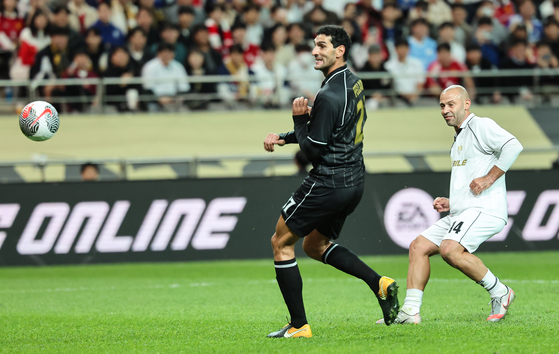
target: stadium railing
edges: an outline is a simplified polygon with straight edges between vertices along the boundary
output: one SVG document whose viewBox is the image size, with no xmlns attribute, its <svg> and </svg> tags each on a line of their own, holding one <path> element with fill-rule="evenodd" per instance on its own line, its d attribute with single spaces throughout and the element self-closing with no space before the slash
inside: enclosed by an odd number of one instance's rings
<svg viewBox="0 0 559 354">
<path fill-rule="evenodd" d="M 107 95 L 107 85 L 136 85 L 140 86 L 145 83 L 153 83 L 168 82 L 164 79 L 124 78 L 95 78 L 91 79 L 59 79 L 16 81 L 12 80 L 0 80 L 0 92 L 12 91 L 11 95 L 0 95 L 0 106 L 18 108 L 18 104 L 39 100 L 46 100 L 40 93 L 39 88 L 51 85 L 65 86 L 96 85 L 96 95 L 88 96 L 69 96 L 49 97 L 48 101 L 52 103 L 85 103 L 94 106 L 86 112 L 97 113 L 106 113 L 109 105 L 121 102 L 126 102 L 127 97 L 123 95 Z M 517 70 L 492 70 L 473 72 L 456 72 L 430 73 L 423 75 L 427 78 L 454 77 L 460 78 L 469 77 L 476 79 L 492 79 L 492 87 L 476 87 L 476 94 L 481 95 L 489 95 L 498 90 L 502 96 L 518 95 L 521 90 L 528 90 L 534 97 L 530 102 L 519 101 L 524 104 L 537 105 L 544 103 L 553 104 L 552 96 L 559 96 L 559 85 L 545 83 L 548 78 L 559 78 L 559 69 L 519 69 Z M 383 95 L 390 98 L 392 103 L 387 106 L 393 106 L 397 99 L 398 93 L 395 87 L 397 76 L 387 73 L 358 72 L 358 76 L 364 80 L 375 79 L 385 79 L 390 80 L 390 88 L 378 91 Z M 183 93 L 175 96 L 174 110 L 179 111 L 183 102 L 193 101 L 224 102 L 224 98 L 217 93 Z M 189 84 L 206 83 L 232 83 L 247 80 L 247 77 L 229 76 L 188 76 Z M 530 77 L 532 84 L 526 87 L 512 86 L 505 86 L 498 84 L 501 78 L 515 78 Z M 140 102 L 152 102 L 157 100 L 157 96 L 150 94 L 141 94 L 136 98 Z M 248 76 L 248 82 L 253 83 L 268 79 L 255 76 Z M 420 92 L 421 97 L 435 97 L 427 88 Z M 248 97 L 247 102 L 249 108 L 259 106 Z M 18 97 L 19 88 L 24 88 L 25 96 Z M 295 77 L 287 76 L 287 85 Z M 14 110 L 3 110 L 13 115 Z M 299 96 L 293 92 L 292 97 Z M 306 79 L 300 76 L 296 79 Z M 366 91 L 365 94 L 373 94 Z M 245 104 L 242 108 L 248 108 Z M 228 109 L 235 108 L 227 106 Z"/>
<path fill-rule="evenodd" d="M 0 183 L 29 182 L 69 182 L 81 180 L 80 167 L 86 163 L 96 163 L 101 169 L 100 178 L 105 181 L 153 179 L 161 179 L 243 177 L 280 176 L 295 175 L 297 171 L 293 161 L 293 155 L 278 154 L 272 157 L 267 157 L 256 155 L 245 155 L 201 157 L 167 158 L 129 158 L 119 159 L 115 158 L 87 160 L 71 159 L 49 159 L 45 156 L 37 156 L 31 161 L 20 161 L 0 162 Z M 419 172 L 434 171 L 426 160 L 431 157 L 443 157 L 448 158 L 448 150 L 414 151 L 363 152 L 365 164 L 372 163 L 377 159 L 403 158 L 408 161 L 412 172 Z M 525 148 L 522 155 L 533 156 L 543 154 L 559 154 L 559 145 L 547 148 Z M 153 171 L 154 167 L 162 167 L 161 172 L 147 175 L 141 173 L 142 168 L 147 168 Z M 539 169 L 543 167 L 534 159 L 533 165 L 524 164 L 522 169 Z M 224 162 L 241 164 L 239 169 L 229 169 L 224 166 Z M 48 169 L 64 168 L 64 174 L 49 174 Z M 401 170 L 389 168 L 382 172 L 402 172 Z M 219 167 L 217 173 L 215 166 Z"/>
</svg>

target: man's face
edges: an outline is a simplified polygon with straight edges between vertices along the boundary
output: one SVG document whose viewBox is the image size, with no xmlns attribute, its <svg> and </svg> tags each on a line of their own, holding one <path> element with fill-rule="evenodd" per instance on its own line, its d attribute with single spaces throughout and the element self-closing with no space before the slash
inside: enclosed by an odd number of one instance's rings
<svg viewBox="0 0 559 354">
<path fill-rule="evenodd" d="M 262 58 L 266 66 L 270 68 L 271 66 L 272 68 L 275 60 L 275 51 L 271 50 L 266 51 L 262 52 Z"/>
<path fill-rule="evenodd" d="M 440 97 L 440 101 L 441 113 L 446 122 L 448 126 L 459 128 L 462 123 L 466 117 L 466 110 L 469 109 L 471 102 L 469 99 L 465 100 L 461 97 L 459 89 L 444 90 Z"/>
<path fill-rule="evenodd" d="M 100 21 L 105 23 L 109 22 L 111 15 L 111 11 L 109 7 L 109 6 L 104 3 L 101 4 L 98 9 L 99 19 Z"/>
<path fill-rule="evenodd" d="M 56 25 L 60 27 L 66 27 L 68 24 L 68 14 L 63 10 L 62 10 L 57 13 L 53 15 L 53 21 L 55 24 Z"/>
<path fill-rule="evenodd" d="M 423 38 L 427 35 L 428 31 L 428 27 L 425 24 L 421 23 L 417 23 L 412 29 L 412 34 L 414 37 L 422 39 Z"/>
<path fill-rule="evenodd" d="M 174 59 L 175 55 L 174 51 L 168 50 L 164 50 L 158 53 L 158 55 L 159 57 L 166 66 L 170 64 L 173 59 Z"/>
<path fill-rule="evenodd" d="M 144 9 L 140 9 L 137 16 L 137 22 L 139 26 L 145 29 L 146 29 L 150 28 L 153 22 L 153 19 L 151 15 L 148 11 Z"/>
<path fill-rule="evenodd" d="M 94 181 L 98 180 L 99 176 L 97 169 L 92 166 L 87 166 L 83 171 L 81 174 L 82 180 L 85 181 Z"/>
<path fill-rule="evenodd" d="M 339 49 L 333 47 L 331 40 L 331 36 L 327 36 L 323 34 L 319 34 L 314 40 L 315 44 L 312 54 L 315 58 L 315 64 L 314 68 L 317 70 L 320 70 L 326 73 L 328 72 L 330 67 L 334 65 L 336 61 L 336 54 Z"/>
<path fill-rule="evenodd" d="M 444 68 L 445 67 L 449 67 L 452 62 L 452 59 L 451 52 L 446 50 L 441 50 L 437 53 L 438 59 L 438 60 Z"/>
<path fill-rule="evenodd" d="M 380 65 L 381 64 L 383 60 L 382 53 L 380 52 L 373 52 L 375 53 L 370 53 L 368 57 L 368 62 L 375 67 Z"/>
<path fill-rule="evenodd" d="M 244 44 L 246 35 L 246 29 L 239 27 L 240 28 L 236 28 L 232 33 L 233 41 L 235 44 Z"/>
<path fill-rule="evenodd" d="M 66 49 L 68 42 L 68 36 L 66 35 L 62 35 L 59 34 L 51 36 L 51 40 L 53 44 L 58 48 L 56 49 L 62 50 Z"/>
<path fill-rule="evenodd" d="M 554 24 L 552 24 L 547 26 L 546 26 L 544 30 L 545 32 L 545 36 L 550 39 L 553 40 L 557 40 L 559 37 L 559 27 Z"/>
<path fill-rule="evenodd" d="M 179 15 L 179 26 L 183 29 L 189 29 L 192 24 L 194 20 L 194 16 L 192 14 L 188 13 L 183 13 Z"/>
<path fill-rule="evenodd" d="M 465 20 L 467 16 L 467 12 L 462 8 L 456 8 L 452 10 L 453 23 L 461 25 L 460 24 L 464 23 Z"/>
<path fill-rule="evenodd" d="M 245 64 L 244 59 L 244 57 L 242 53 L 234 52 L 230 54 L 230 58 L 232 62 L 236 67 L 240 67 L 244 65 Z"/>
<path fill-rule="evenodd" d="M 93 32 L 89 32 L 85 40 L 87 45 L 91 47 L 95 48 L 99 46 L 102 40 L 101 36 L 98 35 Z"/>
<path fill-rule="evenodd" d="M 476 50 L 471 50 L 467 52 L 466 57 L 466 59 L 470 64 L 475 65 L 479 64 L 481 62 L 482 54 L 480 50 L 474 49 Z"/>
<path fill-rule="evenodd" d="M 135 50 L 143 49 L 146 45 L 147 39 L 144 35 L 144 34 L 138 31 L 139 32 L 134 33 L 134 35 L 130 37 L 130 43 Z"/>
<path fill-rule="evenodd" d="M 252 10 L 248 11 L 244 14 L 244 18 L 246 22 L 248 25 L 252 25 L 257 23 L 259 19 L 259 12 L 255 9 L 250 9 Z"/>
<path fill-rule="evenodd" d="M 520 61 L 525 61 L 526 59 L 526 47 L 524 44 L 520 43 L 511 48 L 510 51 L 511 55 L 515 58 Z"/>
<path fill-rule="evenodd" d="M 396 52 L 399 59 L 401 61 L 405 59 L 407 57 L 409 50 L 408 46 L 404 45 L 400 45 L 396 47 Z"/>
<path fill-rule="evenodd" d="M 519 12 L 524 19 L 530 19 L 534 16 L 535 12 L 535 8 L 534 4 L 530 1 L 526 1 L 519 7 Z"/>
<path fill-rule="evenodd" d="M 162 31 L 161 36 L 164 41 L 168 43 L 175 44 L 177 41 L 179 36 L 179 32 L 175 29 L 171 28 L 169 28 Z"/>
<path fill-rule="evenodd" d="M 453 41 L 454 41 L 454 29 L 451 27 L 445 27 L 439 30 L 439 38 L 441 42 L 445 42 L 449 43 Z"/>
</svg>

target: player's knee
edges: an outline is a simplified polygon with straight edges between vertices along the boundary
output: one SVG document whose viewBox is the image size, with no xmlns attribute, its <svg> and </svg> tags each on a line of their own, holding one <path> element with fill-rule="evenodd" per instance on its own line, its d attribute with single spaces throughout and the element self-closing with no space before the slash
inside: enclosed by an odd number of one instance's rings
<svg viewBox="0 0 559 354">
<path fill-rule="evenodd" d="M 434 251 L 435 253 L 437 247 L 430 241 L 426 239 L 420 235 L 415 239 L 411 243 L 409 247 L 409 257 L 432 255 Z"/>
<path fill-rule="evenodd" d="M 457 266 L 458 260 L 460 255 L 459 254 L 455 249 L 448 247 L 446 247 L 442 246 L 440 252 L 441 256 L 445 262 L 452 266 L 456 268 Z"/>
</svg>

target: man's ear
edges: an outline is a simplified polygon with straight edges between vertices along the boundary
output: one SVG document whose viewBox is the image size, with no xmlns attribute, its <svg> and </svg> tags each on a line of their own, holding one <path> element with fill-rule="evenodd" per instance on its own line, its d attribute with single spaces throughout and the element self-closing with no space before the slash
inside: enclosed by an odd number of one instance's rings
<svg viewBox="0 0 559 354">
<path fill-rule="evenodd" d="M 344 54 L 346 49 L 344 45 L 339 45 L 336 49 L 336 57 L 337 59 L 343 57 Z"/>
</svg>

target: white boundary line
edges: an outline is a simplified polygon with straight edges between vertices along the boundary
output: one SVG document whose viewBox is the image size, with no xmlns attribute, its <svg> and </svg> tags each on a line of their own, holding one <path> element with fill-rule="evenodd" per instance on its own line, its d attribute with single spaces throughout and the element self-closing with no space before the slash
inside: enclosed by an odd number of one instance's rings
<svg viewBox="0 0 559 354">
<path fill-rule="evenodd" d="M 195 282 L 182 284 L 177 283 L 167 284 L 160 284 L 145 286 L 133 286 L 129 287 L 125 286 L 98 287 L 52 288 L 39 289 L 35 288 L 31 289 L 1 289 L 0 294 L 14 294 L 37 293 L 66 292 L 88 292 L 114 290 L 127 290 L 150 289 L 167 289 L 201 287 L 206 287 L 223 286 L 223 284 L 206 282 Z M 559 284 L 559 279 L 553 280 L 539 280 L 535 279 L 531 280 L 502 279 L 502 283 L 533 284 Z M 303 279 L 304 282 L 361 282 L 361 279 L 352 278 L 348 279 L 334 278 L 321 278 L 317 279 L 311 278 Z M 466 278 L 462 279 L 445 279 L 433 278 L 428 282 L 443 283 L 475 283 L 471 280 Z M 255 280 L 235 283 L 241 286 L 276 284 L 278 282 L 274 279 L 261 281 Z M 405 279 L 395 279 L 401 284 L 405 284 Z"/>
</svg>

